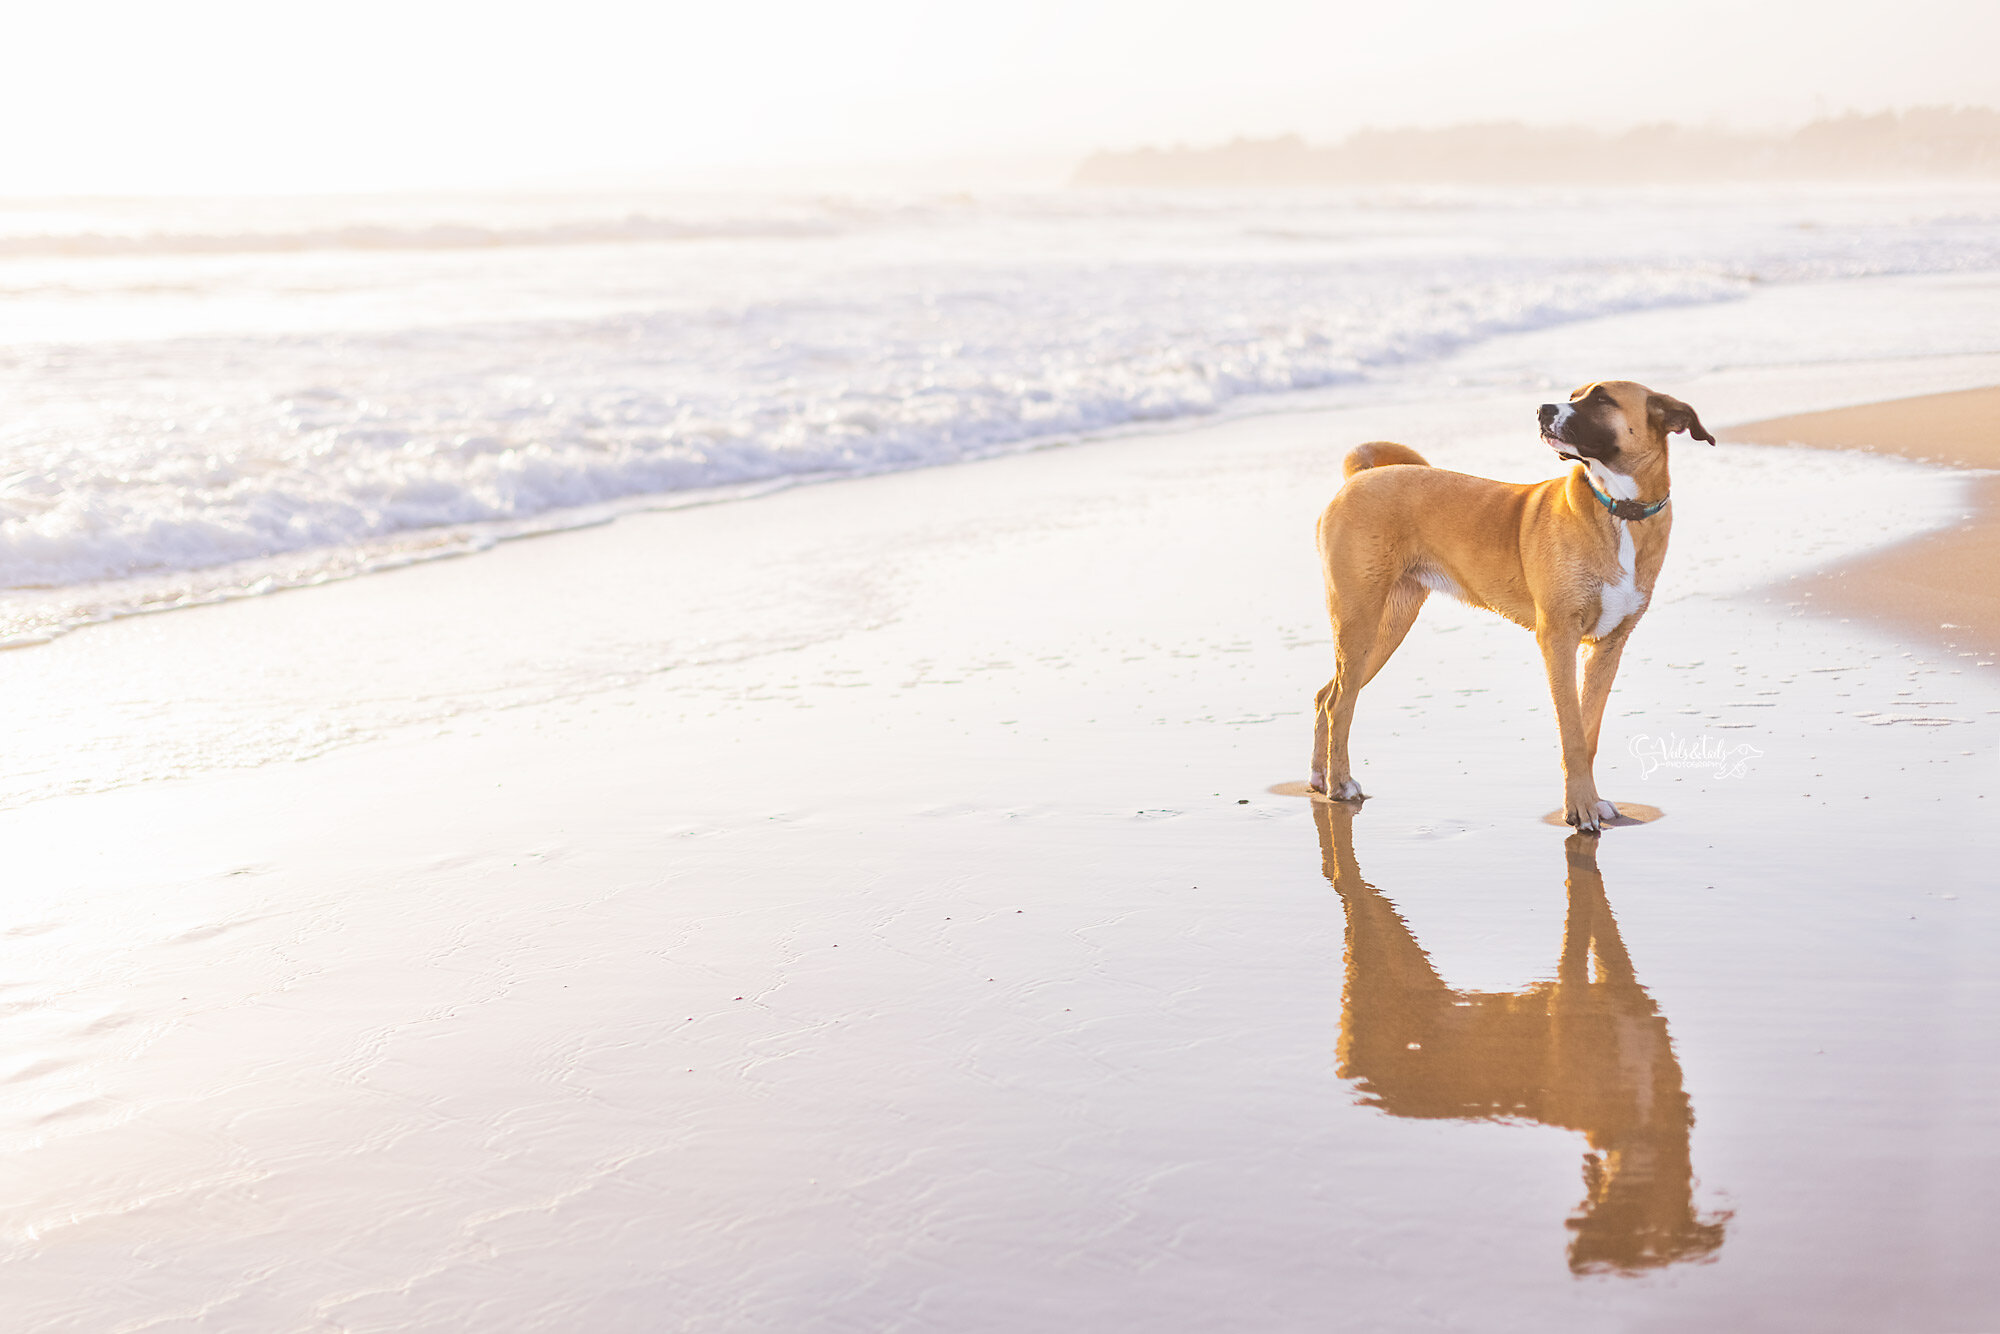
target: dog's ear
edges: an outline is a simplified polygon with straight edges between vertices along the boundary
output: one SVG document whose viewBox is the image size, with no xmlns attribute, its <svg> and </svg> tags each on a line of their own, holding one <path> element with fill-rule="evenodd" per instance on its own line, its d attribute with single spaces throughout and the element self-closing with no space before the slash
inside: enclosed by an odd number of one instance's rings
<svg viewBox="0 0 2000 1334">
<path fill-rule="evenodd" d="M 1685 431 L 1694 438 L 1715 445 L 1715 439 L 1702 424 L 1694 409 L 1681 400 L 1668 395 L 1654 393 L 1648 396 L 1647 409 L 1651 421 L 1663 436 Z"/>
</svg>

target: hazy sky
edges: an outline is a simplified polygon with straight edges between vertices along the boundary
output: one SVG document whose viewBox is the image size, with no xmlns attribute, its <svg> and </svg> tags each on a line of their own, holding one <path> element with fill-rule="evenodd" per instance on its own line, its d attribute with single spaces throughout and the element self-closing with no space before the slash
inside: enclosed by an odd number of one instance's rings
<svg viewBox="0 0 2000 1334">
<path fill-rule="evenodd" d="M 959 156 L 1068 158 L 1093 148 L 1295 131 L 1323 142 L 1360 127 L 1501 118 L 1617 125 L 1664 119 L 1752 126 L 1793 125 L 1821 112 L 1949 103 L 2000 104 L 2000 5 L 1988 0 L 1877 0 L 1483 3 L 1448 0 L 1374 0 L 1367 4 L 1261 0 L 1195 5 L 1146 0 L 1022 0 L 978 5 L 885 0 L 626 3 L 621 0 L 253 0 L 65 0 L 9 7 L 0 66 L 0 193 L 336 189 L 501 183 L 612 171 L 690 174 L 718 169 L 905 161 Z"/>
</svg>

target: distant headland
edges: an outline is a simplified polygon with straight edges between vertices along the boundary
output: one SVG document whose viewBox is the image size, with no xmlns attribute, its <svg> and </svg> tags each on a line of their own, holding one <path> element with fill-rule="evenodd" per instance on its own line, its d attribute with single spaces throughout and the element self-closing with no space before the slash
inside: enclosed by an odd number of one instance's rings
<svg viewBox="0 0 2000 1334">
<path fill-rule="evenodd" d="M 1789 134 L 1761 134 L 1660 123 L 1608 134 L 1580 126 L 1540 127 L 1510 121 L 1427 129 L 1365 129 L 1332 146 L 1311 146 L 1297 135 L 1235 140 L 1219 146 L 1096 152 L 1078 165 L 1070 184 L 1093 187 L 1263 187 L 1411 183 L 1594 185 L 1751 180 L 2000 179 L 2000 110 L 1939 107 L 1818 119 Z"/>
</svg>

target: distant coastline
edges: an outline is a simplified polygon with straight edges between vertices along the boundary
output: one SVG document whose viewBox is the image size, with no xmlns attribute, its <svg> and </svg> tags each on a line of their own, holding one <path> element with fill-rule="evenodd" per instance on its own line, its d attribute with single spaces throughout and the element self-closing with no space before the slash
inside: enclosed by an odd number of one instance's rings
<svg viewBox="0 0 2000 1334">
<path fill-rule="evenodd" d="M 1745 180 L 2000 179 L 2000 110 L 1985 108 L 1921 108 L 1873 115 L 1852 114 L 1816 120 L 1789 134 L 1758 134 L 1660 123 L 1609 134 L 1578 126 L 1539 127 L 1517 122 L 1480 123 L 1433 129 L 1365 129 L 1332 146 L 1313 146 L 1297 135 L 1234 140 L 1214 147 L 1175 147 L 1096 152 L 1079 165 L 1069 183 L 1085 187 L 1255 187 L 1405 183 L 1514 184 L 1633 184 Z"/>
</svg>

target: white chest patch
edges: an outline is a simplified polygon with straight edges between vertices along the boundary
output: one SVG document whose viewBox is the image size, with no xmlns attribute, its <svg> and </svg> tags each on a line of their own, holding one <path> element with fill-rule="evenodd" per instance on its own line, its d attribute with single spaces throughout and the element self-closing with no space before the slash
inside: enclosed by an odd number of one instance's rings
<svg viewBox="0 0 2000 1334">
<path fill-rule="evenodd" d="M 1636 553 L 1629 525 L 1621 520 L 1618 524 L 1620 577 L 1617 582 L 1605 582 L 1600 589 L 1600 616 L 1592 632 L 1592 637 L 1601 638 L 1609 634 L 1628 617 L 1642 609 L 1647 596 L 1636 584 Z"/>
<path fill-rule="evenodd" d="M 1639 492 L 1636 481 L 1628 475 L 1609 468 L 1595 460 L 1586 460 L 1585 465 L 1598 490 L 1616 500 L 1635 500 Z"/>
</svg>

